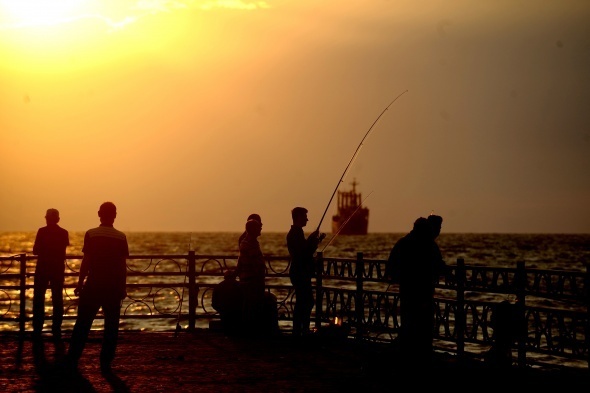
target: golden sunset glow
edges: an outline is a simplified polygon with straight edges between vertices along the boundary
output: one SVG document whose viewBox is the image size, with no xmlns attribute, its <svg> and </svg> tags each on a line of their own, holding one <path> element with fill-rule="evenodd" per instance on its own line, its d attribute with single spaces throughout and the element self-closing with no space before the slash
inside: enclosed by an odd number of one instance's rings
<svg viewBox="0 0 590 393">
<path fill-rule="evenodd" d="M 6 14 L 7 22 L 14 27 L 24 27 L 48 25 L 53 25 L 67 22 L 78 17 L 86 11 L 85 7 L 92 1 L 88 0 L 63 0 L 55 1 L 33 0 L 17 0 L 13 1 L 7 0 L 0 1 L 0 6 Z"/>
<path fill-rule="evenodd" d="M 75 68 L 84 67 L 95 67 L 116 57 L 119 50 L 110 51 L 108 39 L 110 34 L 135 20 L 134 15 L 117 12 L 116 7 L 110 10 L 97 8 L 99 1 L 89 0 L 33 1 L 32 0 L 18 1 L 0 0 L 0 33 L 3 38 L 0 49 L 4 61 L 2 67 L 38 74 L 50 74 L 68 72 Z"/>
<path fill-rule="evenodd" d="M 265 2 L 229 1 L 194 1 L 142 0 L 138 1 L 122 0 L 65 0 L 61 1 L 25 0 L 0 0 L 0 32 L 3 38 L 0 42 L 0 55 L 4 55 L 1 67 L 45 73 L 62 73 L 77 69 L 102 67 L 122 60 L 134 62 L 137 55 L 145 55 L 166 58 L 177 65 L 186 62 L 186 57 L 198 57 L 202 54 L 206 55 L 216 43 L 208 34 L 219 34 L 213 18 L 218 18 L 220 10 L 234 10 L 238 12 L 247 12 L 270 8 Z M 186 45 L 190 45 L 185 53 L 174 53 Z"/>
<path fill-rule="evenodd" d="M 447 232 L 590 232 L 590 186 L 585 169 L 590 167 L 588 117 L 582 109 L 590 99 L 586 76 L 590 3 L 576 0 L 543 3 L 533 0 L 518 2 L 427 1 L 245 0 L 0 0 L 0 186 L 0 226 L 8 230 L 35 229 L 41 212 L 52 206 L 63 212 L 62 223 L 73 230 L 87 227 L 95 221 L 95 205 L 111 199 L 121 208 L 120 225 L 122 230 L 242 230 L 244 217 L 255 211 L 263 214 L 267 231 L 284 230 L 290 223 L 289 209 L 300 204 L 310 209 L 310 226 L 319 220 L 337 180 L 364 133 L 387 104 L 402 91 L 409 91 L 382 116 L 342 183 L 346 185 L 355 177 L 364 196 L 371 194 L 371 232 L 403 232 L 416 218 L 434 211 L 444 216 Z"/>
</svg>

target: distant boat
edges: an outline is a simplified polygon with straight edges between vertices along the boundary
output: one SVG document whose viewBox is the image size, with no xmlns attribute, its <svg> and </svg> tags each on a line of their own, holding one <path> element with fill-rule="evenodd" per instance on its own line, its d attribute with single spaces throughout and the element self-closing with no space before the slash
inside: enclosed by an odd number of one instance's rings
<svg viewBox="0 0 590 393">
<path fill-rule="evenodd" d="M 368 223 L 369 209 L 362 206 L 362 198 L 361 193 L 356 193 L 356 187 L 357 183 L 354 179 L 351 184 L 352 189 L 348 191 L 338 191 L 338 202 L 337 213 L 332 216 L 332 234 L 338 233 L 344 235 L 366 235 L 368 231 Z"/>
</svg>

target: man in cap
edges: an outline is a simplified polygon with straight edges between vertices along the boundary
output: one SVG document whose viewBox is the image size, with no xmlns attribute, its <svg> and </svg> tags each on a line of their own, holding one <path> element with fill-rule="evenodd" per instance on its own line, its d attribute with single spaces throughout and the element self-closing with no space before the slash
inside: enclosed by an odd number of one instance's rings
<svg viewBox="0 0 590 393">
<path fill-rule="evenodd" d="M 240 280 L 239 284 L 241 293 L 243 299 L 242 318 L 243 333 L 261 336 L 279 334 L 277 300 L 276 296 L 266 289 L 265 279 L 266 275 L 266 263 L 258 240 L 263 226 L 260 215 L 251 213 L 245 226 L 245 232 L 240 236 L 239 255 L 236 273 Z"/>
<path fill-rule="evenodd" d="M 252 213 L 247 217 L 247 221 L 251 220 L 255 220 L 262 224 L 261 216 L 260 215 L 256 213 Z M 247 235 L 247 231 L 245 230 L 240 236 L 238 240 L 238 251 L 239 249 L 240 244 L 242 241 Z"/>
<path fill-rule="evenodd" d="M 33 314 L 33 333 L 35 339 L 40 339 L 43 328 L 45 315 L 45 296 L 47 289 L 51 289 L 53 310 L 52 317 L 52 331 L 54 339 L 61 340 L 61 327 L 63 319 L 63 293 L 66 249 L 69 245 L 69 232 L 59 226 L 60 217 L 57 209 L 49 208 L 45 214 L 46 226 L 39 228 L 37 232 L 32 253 L 38 256 L 34 277 Z"/>
<path fill-rule="evenodd" d="M 263 318 L 264 303 L 265 295 L 265 285 L 266 267 L 264 257 L 258 239 L 261 234 L 262 227 L 262 223 L 255 219 L 249 219 L 245 225 L 246 235 L 240 242 L 239 254 L 236 273 L 238 277 L 242 295 L 242 323 L 246 333 L 250 333 L 254 334 L 259 332 L 258 326 L 261 322 Z"/>
</svg>

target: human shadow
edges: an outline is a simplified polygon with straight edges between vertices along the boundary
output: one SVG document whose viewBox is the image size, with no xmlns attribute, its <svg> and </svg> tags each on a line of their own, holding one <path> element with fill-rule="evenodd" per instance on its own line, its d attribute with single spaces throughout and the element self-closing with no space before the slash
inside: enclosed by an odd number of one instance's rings
<svg viewBox="0 0 590 393">
<path fill-rule="evenodd" d="M 112 371 L 104 372 L 102 374 L 105 379 L 111 387 L 113 392 L 118 393 L 130 393 L 131 391 L 124 381 Z"/>
<path fill-rule="evenodd" d="M 18 343 L 17 350 L 15 357 L 15 367 L 18 369 L 22 365 L 24 344 L 25 340 L 22 334 L 20 334 L 18 339 Z"/>
<path fill-rule="evenodd" d="M 35 339 L 32 343 L 32 350 L 34 366 L 37 373 L 41 374 L 45 372 L 47 367 L 51 367 L 52 363 L 55 364 L 59 364 L 63 361 L 65 354 L 65 346 L 62 340 L 58 340 L 53 342 L 54 346 L 53 351 L 53 363 L 48 358 L 47 350 L 45 342 L 41 339 Z M 20 349 L 21 354 L 16 357 L 22 359 L 22 349 Z"/>
<path fill-rule="evenodd" d="M 50 362 L 48 359 L 45 342 L 40 339 L 35 339 L 32 344 L 32 350 L 34 366 L 38 377 L 34 383 L 33 387 L 35 392 L 61 392 L 65 393 L 74 392 L 90 393 L 96 391 L 90 381 L 83 376 L 76 370 L 68 369 L 64 367 L 63 363 L 64 345 L 62 341 L 58 341 L 54 342 L 55 347 L 54 358 L 55 362 Z"/>
<path fill-rule="evenodd" d="M 53 342 L 54 346 L 54 361 L 57 363 L 62 362 L 65 356 L 65 345 L 63 341 L 61 340 L 57 340 Z"/>
<path fill-rule="evenodd" d="M 47 361 L 45 351 L 45 345 L 43 341 L 39 339 L 33 340 L 32 344 L 32 348 L 33 360 L 36 372 L 40 375 L 45 374 L 47 366 Z M 22 359 L 22 350 L 18 350 L 21 354 L 18 358 Z"/>
<path fill-rule="evenodd" d="M 42 372 L 38 373 L 39 377 L 35 382 L 34 387 L 34 392 L 51 392 L 74 393 L 93 393 L 97 392 L 92 383 L 77 370 L 72 370 L 66 369 L 60 364 L 46 364 L 46 366 L 42 368 Z"/>
</svg>

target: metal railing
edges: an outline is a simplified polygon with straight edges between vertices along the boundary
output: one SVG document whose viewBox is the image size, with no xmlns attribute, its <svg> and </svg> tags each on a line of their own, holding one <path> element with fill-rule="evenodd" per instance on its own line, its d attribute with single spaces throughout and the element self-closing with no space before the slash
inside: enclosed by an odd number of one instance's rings
<svg viewBox="0 0 590 393">
<path fill-rule="evenodd" d="M 589 362 L 590 333 L 589 322 L 589 296 L 590 268 L 586 272 L 555 270 L 526 269 L 523 263 L 517 263 L 515 268 L 469 266 L 460 259 L 452 267 L 454 278 L 437 283 L 435 298 L 435 337 L 437 345 L 458 355 L 480 356 L 493 342 L 491 316 L 495 305 L 506 298 L 517 306 L 520 314 L 526 321 L 526 332 L 522 331 L 516 344 L 517 361 L 520 366 L 534 362 L 533 354 Z M 192 251 L 187 254 L 171 255 L 133 255 L 127 259 L 127 297 L 122 304 L 121 328 L 131 330 L 172 330 L 181 322 L 189 332 L 199 327 L 206 328 L 220 317 L 211 304 L 212 291 L 226 270 L 237 266 L 237 256 L 197 255 Z M 318 252 L 315 283 L 316 303 L 312 316 L 316 330 L 332 327 L 336 316 L 347 329 L 348 335 L 359 340 L 388 343 L 396 338 L 400 322 L 398 287 L 385 281 L 385 260 L 364 259 L 361 252 L 354 258 L 326 258 Z M 33 279 L 36 256 L 19 255 L 0 258 L 0 330 L 24 333 L 31 331 Z M 288 277 L 289 257 L 266 257 L 267 273 L 266 286 L 277 298 L 280 330 L 289 331 L 292 326 L 294 293 Z M 71 326 L 76 317 L 77 299 L 73 293 L 82 256 L 68 255 L 66 259 L 66 276 L 64 288 L 64 330 Z"/>
</svg>

